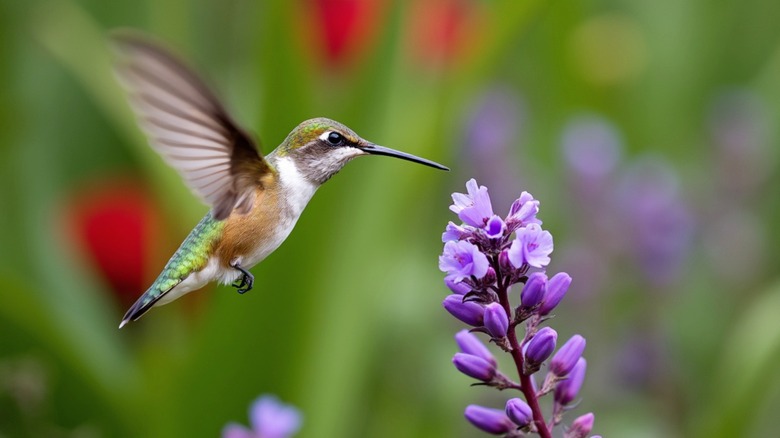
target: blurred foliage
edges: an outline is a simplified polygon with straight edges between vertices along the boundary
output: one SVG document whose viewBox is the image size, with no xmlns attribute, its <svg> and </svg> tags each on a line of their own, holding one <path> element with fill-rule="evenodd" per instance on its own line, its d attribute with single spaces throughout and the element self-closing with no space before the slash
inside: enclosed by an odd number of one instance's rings
<svg viewBox="0 0 780 438">
<path fill-rule="evenodd" d="M 461 418 L 468 402 L 499 406 L 503 397 L 474 387 L 451 366 L 455 325 L 439 306 L 446 293 L 436 263 L 450 195 L 472 176 L 503 197 L 500 212 L 524 189 L 542 201 L 541 217 L 557 239 L 552 268 L 571 272 L 575 283 L 556 316 L 562 339 L 579 332 L 587 338 L 589 371 L 577 413 L 596 412 L 596 432 L 605 436 L 725 437 L 773 435 L 775 411 L 780 407 L 778 272 L 773 261 L 780 247 L 777 148 L 780 120 L 780 3 L 768 0 L 543 2 L 532 0 L 431 0 L 423 2 L 379 0 L 211 1 L 0 0 L 0 129 L 0 436 L 215 436 L 228 421 L 245 422 L 249 403 L 261 393 L 275 393 L 304 412 L 303 437 L 384 437 L 481 436 Z M 110 71 L 109 31 L 132 26 L 160 38 L 192 62 L 218 89 L 239 121 L 259 135 L 266 153 L 303 119 L 322 115 L 342 121 L 368 139 L 451 165 L 451 174 L 384 158 L 359 159 L 318 192 L 285 245 L 254 269 L 256 289 L 243 297 L 226 287 L 211 287 L 158 309 L 119 332 L 116 327 L 130 299 L 120 285 L 150 282 L 205 209 L 147 145 L 137 128 Z M 608 133 L 583 147 L 563 132 L 581 114 L 593 114 Z M 497 115 L 478 118 L 495 89 L 506 100 Z M 614 156 L 599 156 L 601 143 L 615 140 Z M 117 251 L 94 252 L 112 234 Z M 657 276 L 658 261 L 671 260 L 671 269 Z M 141 273 L 123 272 L 122 266 L 143 266 Z M 113 275 L 136 275 L 125 284 Z"/>
</svg>

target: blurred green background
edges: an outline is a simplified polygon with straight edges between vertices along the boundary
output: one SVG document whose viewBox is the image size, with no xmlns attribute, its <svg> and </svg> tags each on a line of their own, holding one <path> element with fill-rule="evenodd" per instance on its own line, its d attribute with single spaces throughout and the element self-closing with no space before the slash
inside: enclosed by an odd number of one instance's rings
<svg viewBox="0 0 780 438">
<path fill-rule="evenodd" d="M 563 340 L 578 332 L 587 338 L 588 376 L 574 415 L 596 413 L 595 432 L 608 437 L 761 437 L 775 434 L 780 405 L 780 287 L 777 266 L 780 211 L 777 144 L 780 115 L 780 2 L 765 0 L 547 2 L 534 0 L 384 0 L 206 1 L 0 0 L 0 355 L 0 437 L 216 436 L 227 421 L 247 422 L 247 406 L 261 393 L 273 393 L 304 411 L 303 437 L 482 437 L 461 417 L 468 403 L 500 407 L 509 395 L 474 386 L 450 364 L 457 324 L 439 305 L 447 293 L 436 265 L 451 194 L 473 176 L 490 188 L 495 210 L 502 214 L 524 189 L 542 201 L 541 217 L 557 242 L 550 271 L 567 270 L 575 281 L 552 323 Z M 301 120 L 321 115 L 342 121 L 369 140 L 449 164 L 450 174 L 387 158 L 357 159 L 318 192 L 285 245 L 254 269 L 256 289 L 241 297 L 228 287 L 210 287 L 156 310 L 119 332 L 116 327 L 127 306 L 147 287 L 205 209 L 145 143 L 110 72 L 109 29 L 133 26 L 166 41 L 208 78 L 240 122 L 258 135 L 267 153 Z"/>
</svg>

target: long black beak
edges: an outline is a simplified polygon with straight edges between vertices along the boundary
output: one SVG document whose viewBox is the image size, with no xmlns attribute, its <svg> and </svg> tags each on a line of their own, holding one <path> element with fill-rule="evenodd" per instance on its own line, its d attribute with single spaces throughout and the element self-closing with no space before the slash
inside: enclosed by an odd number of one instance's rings
<svg viewBox="0 0 780 438">
<path fill-rule="evenodd" d="M 435 168 L 442 170 L 449 171 L 449 168 L 438 163 L 403 152 L 370 143 L 366 145 L 361 145 L 360 149 L 370 154 L 394 157 L 414 162 Z"/>
</svg>

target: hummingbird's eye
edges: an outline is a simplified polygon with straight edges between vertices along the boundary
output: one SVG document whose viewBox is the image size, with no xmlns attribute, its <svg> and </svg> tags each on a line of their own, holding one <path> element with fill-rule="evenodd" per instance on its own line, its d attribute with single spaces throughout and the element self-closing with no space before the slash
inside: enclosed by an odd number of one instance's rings
<svg viewBox="0 0 780 438">
<path fill-rule="evenodd" d="M 333 131 L 332 131 L 327 134 L 327 135 L 326 139 L 328 143 L 334 146 L 344 145 L 345 140 L 344 136 L 337 132 Z"/>
</svg>

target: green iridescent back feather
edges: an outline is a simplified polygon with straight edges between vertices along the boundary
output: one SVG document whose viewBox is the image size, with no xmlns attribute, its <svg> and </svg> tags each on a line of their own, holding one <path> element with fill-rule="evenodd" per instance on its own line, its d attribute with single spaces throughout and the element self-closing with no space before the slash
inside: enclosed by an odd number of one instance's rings
<svg viewBox="0 0 780 438">
<path fill-rule="evenodd" d="M 174 287 L 189 275 L 204 268 L 207 264 L 213 248 L 225 225 L 225 221 L 219 221 L 213 218 L 209 211 L 190 233 L 165 266 L 159 276 L 142 297 L 141 302 L 142 307 Z"/>
</svg>

